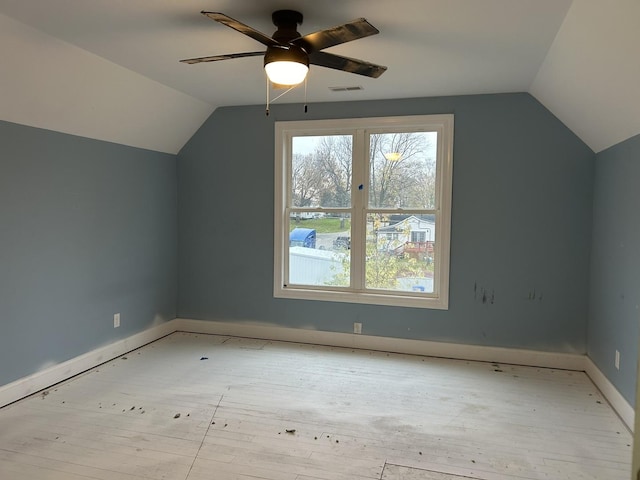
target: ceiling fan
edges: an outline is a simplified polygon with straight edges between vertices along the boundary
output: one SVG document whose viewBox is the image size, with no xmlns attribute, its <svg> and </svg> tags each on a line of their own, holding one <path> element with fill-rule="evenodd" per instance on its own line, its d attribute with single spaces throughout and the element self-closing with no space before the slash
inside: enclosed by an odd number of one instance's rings
<svg viewBox="0 0 640 480">
<path fill-rule="evenodd" d="M 305 78 L 310 64 L 316 65 L 374 78 L 377 78 L 386 71 L 387 67 L 360 60 L 325 52 L 323 50 L 330 47 L 380 33 L 377 29 L 364 19 L 360 18 L 348 23 L 302 36 L 297 30 L 297 25 L 303 22 L 303 14 L 292 10 L 279 10 L 272 13 L 272 21 L 277 28 L 272 38 L 222 13 L 202 11 L 202 14 L 214 20 L 256 40 L 266 46 L 266 51 L 247 52 L 217 55 L 180 60 L 182 63 L 193 64 L 264 55 L 264 65 L 267 76 L 271 82 L 278 85 L 293 86 L 302 82 Z"/>
</svg>

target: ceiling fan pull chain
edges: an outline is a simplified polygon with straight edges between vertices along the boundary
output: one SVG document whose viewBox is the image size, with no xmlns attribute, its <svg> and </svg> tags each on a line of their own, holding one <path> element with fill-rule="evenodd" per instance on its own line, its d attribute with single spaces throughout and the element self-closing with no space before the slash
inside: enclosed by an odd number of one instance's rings
<svg viewBox="0 0 640 480">
<path fill-rule="evenodd" d="M 307 113 L 308 111 L 307 98 L 307 84 L 308 76 L 306 76 L 304 80 L 304 88 L 305 86 L 304 93 L 304 113 Z"/>
<path fill-rule="evenodd" d="M 292 86 L 275 98 L 273 100 L 271 103 L 273 103 L 275 102 L 288 93 L 296 87 L 297 86 Z"/>
<path fill-rule="evenodd" d="M 267 76 L 266 78 L 266 116 L 269 116 L 269 91 L 270 87 L 269 83 L 269 79 Z"/>
</svg>

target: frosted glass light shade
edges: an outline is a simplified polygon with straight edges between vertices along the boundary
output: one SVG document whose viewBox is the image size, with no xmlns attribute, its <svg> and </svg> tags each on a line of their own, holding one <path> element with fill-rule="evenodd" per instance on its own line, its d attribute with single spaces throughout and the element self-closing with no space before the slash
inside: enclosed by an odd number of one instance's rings
<svg viewBox="0 0 640 480">
<path fill-rule="evenodd" d="M 307 65 L 293 61 L 276 61 L 265 64 L 264 68 L 269 79 L 272 83 L 292 86 L 301 83 L 305 78 L 309 69 Z"/>
</svg>

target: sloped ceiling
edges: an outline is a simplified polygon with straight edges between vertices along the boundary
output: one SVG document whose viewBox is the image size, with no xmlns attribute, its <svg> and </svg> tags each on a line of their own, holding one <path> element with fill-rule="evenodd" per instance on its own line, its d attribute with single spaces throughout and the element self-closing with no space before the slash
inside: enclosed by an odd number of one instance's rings
<svg viewBox="0 0 640 480">
<path fill-rule="evenodd" d="M 594 150 L 598 152 L 640 133 L 640 0 L 618 0 L 607 2 L 600 0 L 575 0 L 529 91 L 558 117 Z"/>
<path fill-rule="evenodd" d="M 0 56 L 3 69 L 0 93 L 0 114 L 2 120 L 163 152 L 176 153 L 213 110 L 209 104 L 111 62 L 94 54 L 12 20 L 5 16 L 0 16 L 0 37 L 10 37 L 0 39 Z"/>
<path fill-rule="evenodd" d="M 377 80 L 313 66 L 308 81 L 308 102 L 320 102 L 529 91 L 597 152 L 640 132 L 640 70 L 637 52 L 640 36 L 636 27 L 640 6 L 638 0 L 517 0 L 355 0 L 328 3 L 315 0 L 272 0 L 239 2 L 230 0 L 187 0 L 164 2 L 153 0 L 0 0 L 0 119 L 8 121 L 175 154 L 217 106 L 260 104 L 265 102 L 265 83 L 260 56 L 200 65 L 179 64 L 178 59 L 206 55 L 261 50 L 262 45 L 199 14 L 200 10 L 221 11 L 269 35 L 275 30 L 269 17 L 272 11 L 283 8 L 300 10 L 306 18 L 298 30 L 304 34 L 364 17 L 382 32 L 378 35 L 331 48 L 332 52 L 389 66 L 389 70 Z M 278 102 L 303 102 L 303 89 L 295 89 Z M 329 90 L 333 86 L 361 86 L 363 90 L 336 93 Z"/>
</svg>

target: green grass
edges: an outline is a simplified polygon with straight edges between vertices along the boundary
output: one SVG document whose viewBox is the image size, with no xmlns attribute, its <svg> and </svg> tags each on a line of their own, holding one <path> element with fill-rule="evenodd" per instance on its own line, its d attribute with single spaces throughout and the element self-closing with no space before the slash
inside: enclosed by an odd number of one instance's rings
<svg viewBox="0 0 640 480">
<path fill-rule="evenodd" d="M 290 222 L 290 231 L 297 227 L 315 229 L 317 233 L 333 233 L 346 231 L 350 229 L 350 223 L 349 219 L 331 218 L 323 218 L 321 219 L 302 219 L 297 222 L 292 218 Z M 341 221 L 344 221 L 343 227 L 341 227 Z"/>
</svg>

